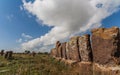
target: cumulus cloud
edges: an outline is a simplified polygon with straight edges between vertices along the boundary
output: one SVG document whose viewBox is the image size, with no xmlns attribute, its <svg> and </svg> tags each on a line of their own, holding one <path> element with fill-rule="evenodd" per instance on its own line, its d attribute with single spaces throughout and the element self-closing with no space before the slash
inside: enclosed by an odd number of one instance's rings
<svg viewBox="0 0 120 75">
<path fill-rule="evenodd" d="M 33 38 L 33 37 L 24 33 L 22 33 L 21 36 L 22 37 L 15 41 L 18 43 L 26 42 L 31 39 Z"/>
<path fill-rule="evenodd" d="M 25 49 L 42 49 L 46 47 L 46 48 L 50 46 L 56 42 L 57 40 L 64 41 L 68 39 L 68 38 L 72 36 L 77 35 L 88 30 L 89 29 L 102 26 L 101 25 L 101 21 L 112 14 L 118 11 L 119 9 L 120 4 L 120 0 L 62 0 L 64 1 L 58 0 L 35 0 L 34 2 L 28 1 L 30 2 L 26 2 L 25 0 L 23 0 L 23 6 L 25 10 L 26 10 L 33 15 L 36 16 L 37 19 L 41 21 L 41 20 L 43 21 L 43 25 L 52 26 L 54 27 L 49 31 L 49 32 L 44 35 L 30 41 L 23 43 L 22 46 Z"/>
<path fill-rule="evenodd" d="M 23 33 L 20 35 L 24 38 L 28 39 L 32 39 L 33 37 L 24 33 Z"/>
<path fill-rule="evenodd" d="M 21 43 L 22 42 L 22 38 L 18 38 L 20 39 L 16 40 L 16 42 Z"/>
</svg>

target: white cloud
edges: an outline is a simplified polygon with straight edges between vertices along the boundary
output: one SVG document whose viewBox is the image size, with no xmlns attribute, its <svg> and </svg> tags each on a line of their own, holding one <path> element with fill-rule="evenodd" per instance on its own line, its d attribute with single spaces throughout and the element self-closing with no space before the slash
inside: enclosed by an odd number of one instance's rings
<svg viewBox="0 0 120 75">
<path fill-rule="evenodd" d="M 22 5 L 20 6 L 20 10 L 23 10 L 24 9 Z"/>
<path fill-rule="evenodd" d="M 49 46 L 53 44 L 58 40 L 63 41 L 67 39 L 72 36 L 79 34 L 82 32 L 84 32 L 89 29 L 102 26 L 101 25 L 101 21 L 112 14 L 119 10 L 118 6 L 120 5 L 120 0 L 62 0 L 64 1 L 58 0 L 35 0 L 33 3 L 29 1 L 30 2 L 26 2 L 25 0 L 23 0 L 23 6 L 25 10 L 26 10 L 30 13 L 36 16 L 37 19 L 42 20 L 44 25 L 50 26 L 54 26 L 53 27 L 49 32 L 44 35 L 30 41 L 23 43 L 22 46 L 25 49 L 39 49 L 43 47 L 44 48 Z M 98 5 L 101 4 L 101 6 L 100 7 L 96 6 Z"/>
<path fill-rule="evenodd" d="M 32 39 L 33 37 L 24 33 L 22 33 L 21 36 L 22 37 L 15 41 L 18 43 L 26 42 Z"/>
<path fill-rule="evenodd" d="M 20 35 L 24 38 L 28 39 L 32 39 L 33 37 L 24 33 L 23 33 Z"/>
<path fill-rule="evenodd" d="M 18 38 L 20 39 L 16 40 L 16 42 L 21 43 L 22 42 L 22 38 Z"/>
</svg>

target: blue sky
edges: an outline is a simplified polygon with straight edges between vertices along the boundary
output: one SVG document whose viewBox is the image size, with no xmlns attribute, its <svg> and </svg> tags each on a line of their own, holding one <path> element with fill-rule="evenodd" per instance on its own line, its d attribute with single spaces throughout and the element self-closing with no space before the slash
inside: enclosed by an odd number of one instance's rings
<svg viewBox="0 0 120 75">
<path fill-rule="evenodd" d="M 35 18 L 35 16 L 33 16 L 29 17 L 28 14 L 30 15 L 28 12 L 20 10 L 20 5 L 22 5 L 22 1 L 20 0 L 0 0 L 0 10 L 1 8 L 0 13 L 0 37 L 1 35 L 0 40 L 0 49 L 11 49 L 17 46 L 19 46 L 19 43 L 15 41 L 18 40 L 20 37 L 21 39 L 21 34 L 24 33 L 27 35 L 29 35 L 33 37 L 34 38 L 38 37 L 48 32 L 51 28 L 50 27 L 39 25 L 41 24 L 37 22 Z"/>
<path fill-rule="evenodd" d="M 20 8 L 21 4 L 22 6 L 23 4 L 22 0 L 0 0 L 0 49 L 12 49 L 18 47 L 19 47 L 22 42 L 26 42 L 23 40 L 26 39 L 22 36 L 23 32 L 25 35 L 28 35 L 32 37 L 32 38 L 27 40 L 27 41 L 38 38 L 39 37 L 44 35 L 49 32 L 52 28 L 52 26 L 46 26 L 41 24 L 43 23 L 37 22 L 37 18 L 26 10 L 21 10 Z M 120 27 L 120 11 L 116 12 L 110 16 L 102 20 L 102 26 L 100 27 L 107 27 L 107 28 L 109 27 L 116 26 Z M 16 41 L 20 39 L 21 37 L 23 41 L 20 43 Z"/>
</svg>

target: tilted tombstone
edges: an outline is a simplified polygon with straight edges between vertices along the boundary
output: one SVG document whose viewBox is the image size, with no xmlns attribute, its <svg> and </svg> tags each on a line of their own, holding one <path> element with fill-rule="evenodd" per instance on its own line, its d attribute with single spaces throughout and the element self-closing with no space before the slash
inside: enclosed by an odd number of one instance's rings
<svg viewBox="0 0 120 75">
<path fill-rule="evenodd" d="M 93 52 L 92 50 L 93 54 L 93 58 L 94 62 L 101 64 L 104 64 L 102 65 L 106 64 L 111 65 L 120 63 L 120 58 L 119 60 L 120 56 L 120 47 L 119 49 L 120 43 L 120 39 L 119 28 L 115 27 L 111 27 L 113 28 L 107 28 L 109 29 L 103 28 L 93 29 L 92 32 L 92 48 Z"/>
</svg>

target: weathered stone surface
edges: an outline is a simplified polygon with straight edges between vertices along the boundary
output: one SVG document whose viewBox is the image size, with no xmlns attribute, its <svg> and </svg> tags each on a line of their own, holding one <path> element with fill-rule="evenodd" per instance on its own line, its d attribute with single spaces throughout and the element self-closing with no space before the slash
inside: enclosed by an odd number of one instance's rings
<svg viewBox="0 0 120 75">
<path fill-rule="evenodd" d="M 92 50 L 93 54 L 93 58 L 94 62 L 101 64 L 109 64 L 107 65 L 111 64 L 112 64 L 112 65 L 120 62 L 120 60 L 118 59 L 116 59 L 120 57 L 120 53 L 119 48 L 118 46 L 120 45 L 119 34 L 119 28 L 115 27 L 114 27 L 107 29 L 103 28 L 93 29 L 92 32 L 92 48 L 93 52 Z"/>
<path fill-rule="evenodd" d="M 7 51 L 5 54 L 5 58 L 7 59 L 11 59 L 12 57 L 13 51 Z"/>
<path fill-rule="evenodd" d="M 62 48 L 62 58 L 63 58 L 67 59 L 66 50 L 66 42 L 61 44 Z"/>
<path fill-rule="evenodd" d="M 56 48 L 54 48 L 52 49 L 51 50 L 50 54 L 52 57 L 56 57 L 57 56 L 57 52 Z"/>
<path fill-rule="evenodd" d="M 69 58 L 69 42 L 67 42 L 66 45 L 66 56 L 68 60 Z"/>
<path fill-rule="evenodd" d="M 60 41 L 57 41 L 56 44 L 56 48 L 55 46 L 57 53 L 57 57 L 61 56 L 58 54 L 60 54 L 58 49 L 61 44 Z"/>
<path fill-rule="evenodd" d="M 93 59 L 92 55 L 92 51 L 90 41 L 90 35 L 86 34 L 87 35 L 84 35 L 80 37 L 79 38 L 79 49 L 81 60 L 82 61 L 89 62 L 87 61 L 92 61 L 92 57 Z"/>
<path fill-rule="evenodd" d="M 80 57 L 78 44 L 78 39 L 79 37 L 77 35 L 76 37 L 72 37 L 69 42 L 69 59 L 71 60 L 80 61 Z"/>
<path fill-rule="evenodd" d="M 94 74 L 92 75 L 120 75 L 120 67 L 115 66 L 117 67 L 107 67 L 97 64 L 93 64 L 93 70 Z"/>
<path fill-rule="evenodd" d="M 58 55 L 57 53 L 58 57 L 62 58 L 62 45 L 60 43 L 60 46 L 58 48 Z"/>
<path fill-rule="evenodd" d="M 93 66 L 91 62 L 78 62 L 77 64 L 76 62 L 73 66 L 73 70 L 77 73 L 79 73 L 79 75 L 96 75 L 98 74 L 93 74 Z"/>
</svg>

